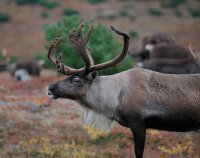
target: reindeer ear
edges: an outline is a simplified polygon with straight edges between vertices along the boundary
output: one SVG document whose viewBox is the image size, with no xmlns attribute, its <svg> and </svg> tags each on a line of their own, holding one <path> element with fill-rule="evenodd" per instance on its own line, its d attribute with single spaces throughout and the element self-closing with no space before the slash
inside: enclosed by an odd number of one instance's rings
<svg viewBox="0 0 200 158">
<path fill-rule="evenodd" d="M 98 72 L 97 71 L 93 71 L 91 72 L 87 75 L 87 79 L 90 81 L 94 80 L 98 75 Z"/>
</svg>

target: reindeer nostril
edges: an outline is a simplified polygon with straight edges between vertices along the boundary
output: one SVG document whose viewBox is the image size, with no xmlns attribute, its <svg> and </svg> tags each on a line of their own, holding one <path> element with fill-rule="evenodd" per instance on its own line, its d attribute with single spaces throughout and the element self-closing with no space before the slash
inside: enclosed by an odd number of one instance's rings
<svg viewBox="0 0 200 158">
<path fill-rule="evenodd" d="M 48 89 L 51 93 L 55 92 L 56 86 L 54 85 L 50 85 Z"/>
</svg>

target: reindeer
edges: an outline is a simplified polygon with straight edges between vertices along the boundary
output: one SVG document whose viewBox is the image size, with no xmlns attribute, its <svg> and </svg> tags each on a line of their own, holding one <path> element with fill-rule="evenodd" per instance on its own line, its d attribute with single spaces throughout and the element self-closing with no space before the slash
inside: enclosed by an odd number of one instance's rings
<svg viewBox="0 0 200 158">
<path fill-rule="evenodd" d="M 3 71 L 8 71 L 13 77 L 17 77 L 15 75 L 17 71 L 21 70 L 23 71 L 22 75 L 23 74 L 27 73 L 25 74 L 32 76 L 40 76 L 41 69 L 44 64 L 44 61 L 43 60 L 37 61 L 32 60 L 28 61 L 19 62 L 15 64 L 9 64 L 10 60 L 10 56 L 7 54 L 7 50 L 5 49 L 3 49 L 3 51 L 2 56 L 6 59 L 2 61 L 0 61 L 0 72 Z"/>
<path fill-rule="evenodd" d="M 142 158 L 145 142 L 146 134 L 146 130 L 150 128 L 153 129 L 184 132 L 197 130 L 200 129 L 200 74 L 182 75 L 174 75 L 164 74 L 140 68 L 135 68 L 116 74 L 108 76 L 98 76 L 97 71 L 115 66 L 121 62 L 125 57 L 127 53 L 129 44 L 129 36 L 111 26 L 111 29 L 117 34 L 123 37 L 124 41 L 123 48 L 120 54 L 115 58 L 107 62 L 95 65 L 89 50 L 86 46 L 93 28 L 92 25 L 85 38 L 82 36 L 82 29 L 85 24 L 79 24 L 76 35 L 75 30 L 71 30 L 68 37 L 69 42 L 82 58 L 85 64 L 84 68 L 76 69 L 63 64 L 62 61 L 62 54 L 59 55 L 57 59 L 54 56 L 55 51 L 61 42 L 63 38 L 55 38 L 50 45 L 48 52 L 48 59 L 57 66 L 57 71 L 67 76 L 67 78 L 52 84 L 48 86 L 48 96 L 54 99 L 63 98 L 75 100 L 80 103 L 85 110 L 85 121 L 90 124 L 106 131 L 110 130 L 114 121 L 115 121 L 131 130 L 134 138 L 134 145 L 136 158 Z"/>
<path fill-rule="evenodd" d="M 150 59 L 147 59 L 142 62 L 138 62 L 134 67 L 141 68 L 143 68 L 159 72 L 170 74 L 189 74 L 200 73 L 200 65 L 199 65 L 197 57 L 194 54 L 191 48 L 187 48 L 175 45 L 171 45 L 161 44 L 155 48 L 153 52 L 154 57 L 153 55 Z M 174 58 L 169 58 L 173 56 L 174 54 Z"/>
<path fill-rule="evenodd" d="M 191 53 L 190 49 L 176 44 L 174 42 L 170 36 L 166 34 L 162 33 L 156 33 L 151 36 L 143 38 L 143 39 L 134 46 L 134 48 L 130 54 L 134 57 L 140 62 L 136 63 L 135 67 L 144 68 L 159 72 L 171 74 L 188 74 L 199 73 L 200 71 L 200 66 L 198 63 L 198 59 Z"/>
<path fill-rule="evenodd" d="M 44 64 L 43 61 L 37 61 L 29 60 L 31 61 L 26 61 L 17 63 L 14 69 L 14 73 L 15 72 L 18 70 L 23 69 L 27 71 L 30 76 L 40 76 L 41 69 L 43 64 Z"/>
<path fill-rule="evenodd" d="M 133 47 L 130 51 L 129 53 L 137 62 L 141 62 L 145 60 L 150 58 L 150 52 L 151 51 L 157 46 L 161 44 L 173 44 L 175 43 L 173 37 L 165 33 L 158 32 L 150 36 L 143 37 L 142 40 L 138 41 Z M 151 53 L 151 54 L 155 54 L 153 53 Z M 164 52 L 163 54 L 165 54 Z"/>
</svg>

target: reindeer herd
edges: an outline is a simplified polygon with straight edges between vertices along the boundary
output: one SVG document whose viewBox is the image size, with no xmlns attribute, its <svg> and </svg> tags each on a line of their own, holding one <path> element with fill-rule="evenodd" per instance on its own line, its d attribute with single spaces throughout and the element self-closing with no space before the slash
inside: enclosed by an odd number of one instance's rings
<svg viewBox="0 0 200 158">
<path fill-rule="evenodd" d="M 47 92 L 49 96 L 54 99 L 62 98 L 75 100 L 84 108 L 84 118 L 85 122 L 99 129 L 107 132 L 111 130 L 113 122 L 117 122 L 121 125 L 131 129 L 133 135 L 134 149 L 136 158 L 142 158 L 144 149 L 147 129 L 153 129 L 182 132 L 197 131 L 200 129 L 200 63 L 191 48 L 177 45 L 172 37 L 164 33 L 157 33 L 143 38 L 130 49 L 129 48 L 129 36 L 125 33 L 111 26 L 112 31 L 123 38 L 123 47 L 121 53 L 115 58 L 104 63 L 100 63 L 95 65 L 90 50 L 86 46 L 94 28 L 93 24 L 84 38 L 82 31 L 85 24 L 80 24 L 76 30 L 70 30 L 68 37 L 68 41 L 81 57 L 86 65 L 82 68 L 76 69 L 68 66 L 62 63 L 63 57 L 61 53 L 56 59 L 54 55 L 57 48 L 62 41 L 62 37 L 55 38 L 51 43 L 48 50 L 48 58 L 56 66 L 57 72 L 67 76 L 65 79 L 49 85 Z M 0 64 L 1 70 L 8 70 L 13 76 L 19 80 L 18 75 L 21 70 L 30 75 L 40 76 L 41 65 L 34 62 L 17 63 L 13 68 L 7 63 Z M 132 69 L 116 74 L 108 76 L 99 76 L 97 71 L 117 66 L 126 56 L 128 52 L 130 56 L 134 58 L 137 62 Z"/>
</svg>

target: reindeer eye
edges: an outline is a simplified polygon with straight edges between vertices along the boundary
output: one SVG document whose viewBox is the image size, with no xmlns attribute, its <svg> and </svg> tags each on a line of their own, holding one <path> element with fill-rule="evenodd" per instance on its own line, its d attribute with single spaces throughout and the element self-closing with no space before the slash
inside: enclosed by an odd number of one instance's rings
<svg viewBox="0 0 200 158">
<path fill-rule="evenodd" d="M 77 77 L 73 79 L 73 82 L 79 82 L 79 77 L 78 79 Z"/>
</svg>

